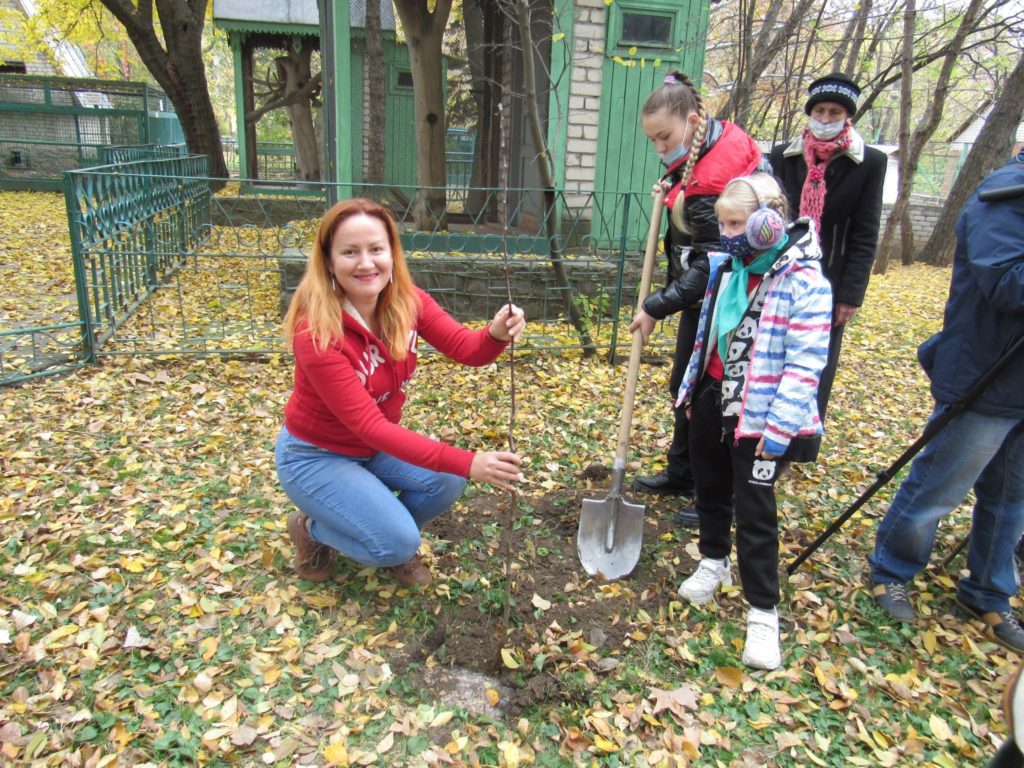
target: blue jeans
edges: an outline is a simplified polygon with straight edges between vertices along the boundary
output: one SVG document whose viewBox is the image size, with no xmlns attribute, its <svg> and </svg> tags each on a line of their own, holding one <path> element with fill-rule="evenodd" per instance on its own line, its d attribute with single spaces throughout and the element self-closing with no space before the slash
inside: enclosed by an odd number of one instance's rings
<svg viewBox="0 0 1024 768">
<path fill-rule="evenodd" d="M 363 458 L 341 455 L 300 440 L 282 428 L 275 447 L 275 460 L 279 480 L 290 501 L 311 519 L 310 532 L 313 538 L 361 564 L 382 567 L 400 565 L 416 554 L 420 543 L 420 530 L 428 521 L 449 509 L 462 493 L 467 481 L 462 477 L 421 468 L 382 453 Z"/>
<path fill-rule="evenodd" d="M 917 456 L 878 529 L 875 550 L 869 558 L 874 583 L 907 583 L 928 564 L 940 520 L 962 502 L 973 485 L 976 497 L 968 554 L 969 576 L 960 580 L 958 592 L 967 603 L 980 610 L 1002 612 L 1009 609 L 1009 598 L 1017 593 L 1012 551 L 1024 532 L 1024 420 L 965 411 L 951 420 Z M 938 404 L 931 418 L 935 418 L 944 406 Z"/>
</svg>

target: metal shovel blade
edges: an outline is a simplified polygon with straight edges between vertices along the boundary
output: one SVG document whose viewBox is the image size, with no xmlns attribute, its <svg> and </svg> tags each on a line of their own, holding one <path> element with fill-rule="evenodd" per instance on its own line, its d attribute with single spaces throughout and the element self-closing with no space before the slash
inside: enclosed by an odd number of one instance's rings
<svg viewBox="0 0 1024 768">
<path fill-rule="evenodd" d="M 641 550 L 645 509 L 644 505 L 627 502 L 619 495 L 614 494 L 602 500 L 584 499 L 578 531 L 577 546 L 580 560 L 588 574 L 612 580 L 628 575 L 636 566 Z"/>
</svg>

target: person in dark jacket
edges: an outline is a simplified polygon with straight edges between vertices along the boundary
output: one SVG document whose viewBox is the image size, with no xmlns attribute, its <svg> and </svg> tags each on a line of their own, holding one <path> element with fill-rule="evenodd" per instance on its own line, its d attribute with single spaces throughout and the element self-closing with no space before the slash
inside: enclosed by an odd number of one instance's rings
<svg viewBox="0 0 1024 768">
<path fill-rule="evenodd" d="M 968 553 L 969 576 L 960 579 L 955 599 L 969 616 L 980 619 L 993 639 L 1011 649 L 1024 653 L 1024 632 L 1008 600 L 1018 592 L 1012 553 L 1024 530 L 1024 357 L 1019 355 L 926 445 L 914 462 L 878 529 L 874 552 L 869 556 L 873 598 L 892 618 L 908 622 L 917 618 L 906 586 L 927 564 L 940 520 L 959 505 L 973 485 L 976 497 Z M 982 201 L 977 192 L 1024 184 L 1024 153 L 983 180 L 964 208 L 956 227 L 957 241 L 951 285 L 942 330 L 922 344 L 917 355 L 930 380 L 936 404 L 932 419 L 962 397 L 1024 333 L 1024 196 L 998 201 Z"/>
<path fill-rule="evenodd" d="M 859 87 L 844 74 L 833 73 L 811 83 L 805 109 L 809 123 L 793 142 L 775 146 L 770 153 L 770 162 L 774 173 L 784 188 L 792 210 L 814 221 L 820 240 L 823 270 L 833 289 L 833 323 L 828 364 L 820 380 L 818 392 L 819 414 L 823 422 L 836 371 L 844 329 L 863 302 L 876 252 L 887 158 L 884 153 L 867 145 L 852 123 L 860 93 Z"/>
<path fill-rule="evenodd" d="M 649 96 L 642 111 L 642 126 L 668 171 L 659 183 L 667 189 L 664 201 L 671 214 L 664 245 L 669 266 L 665 286 L 648 296 L 629 328 L 630 332 L 640 330 L 646 342 L 657 321 L 677 312 L 680 316 L 669 388 L 674 403 L 693 346 L 709 272 L 708 250 L 720 248 L 720 235 L 714 207 L 717 197 L 731 179 L 749 174 L 760 167 L 763 157 L 753 140 L 737 125 L 708 116 L 696 86 L 682 72 L 675 71 L 668 73 L 663 84 Z M 689 459 L 688 419 L 682 409 L 675 409 L 673 439 L 668 452 L 668 467 L 655 477 L 637 477 L 632 485 L 635 491 L 660 494 L 693 496 L 694 481 Z M 680 510 L 677 521 L 692 528 L 699 523 L 692 505 Z"/>
</svg>

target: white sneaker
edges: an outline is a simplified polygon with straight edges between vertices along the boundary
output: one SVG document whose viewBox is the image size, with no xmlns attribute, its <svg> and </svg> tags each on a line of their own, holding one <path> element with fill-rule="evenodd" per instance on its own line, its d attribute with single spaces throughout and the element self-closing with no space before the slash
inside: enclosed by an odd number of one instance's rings
<svg viewBox="0 0 1024 768">
<path fill-rule="evenodd" d="M 755 668 L 769 670 L 775 669 L 781 665 L 781 656 L 779 640 L 779 629 L 777 609 L 766 611 L 751 607 L 748 613 L 747 622 L 747 631 L 742 660 L 746 665 Z"/>
<path fill-rule="evenodd" d="M 702 605 L 714 599 L 715 594 L 720 586 L 731 586 L 732 584 L 728 558 L 721 560 L 702 558 L 695 572 L 680 585 L 678 594 L 697 605 Z"/>
</svg>

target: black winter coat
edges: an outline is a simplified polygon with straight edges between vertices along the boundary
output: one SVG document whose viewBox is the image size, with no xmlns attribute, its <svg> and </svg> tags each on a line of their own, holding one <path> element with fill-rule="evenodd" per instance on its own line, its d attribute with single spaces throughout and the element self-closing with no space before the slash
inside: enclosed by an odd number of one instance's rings
<svg viewBox="0 0 1024 768">
<path fill-rule="evenodd" d="M 825 171 L 826 193 L 819 234 L 823 271 L 832 286 L 834 302 L 857 307 L 862 305 L 878 243 L 883 187 L 888 160 L 884 152 L 865 146 L 863 159 L 859 163 L 846 154 L 834 157 Z M 771 149 L 770 160 L 773 171 L 786 193 L 793 219 L 799 215 L 801 192 L 808 172 L 803 153 L 787 156 L 783 153 L 790 144 L 780 144 Z"/>
</svg>

